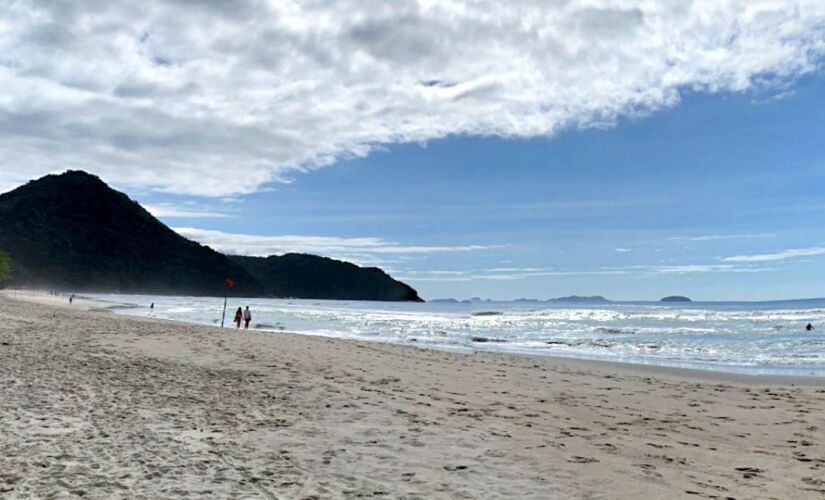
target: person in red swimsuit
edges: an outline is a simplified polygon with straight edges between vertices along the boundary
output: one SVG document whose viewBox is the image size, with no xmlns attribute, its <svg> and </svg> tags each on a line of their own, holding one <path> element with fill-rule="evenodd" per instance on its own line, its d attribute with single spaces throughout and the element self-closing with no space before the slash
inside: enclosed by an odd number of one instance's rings
<svg viewBox="0 0 825 500">
<path fill-rule="evenodd" d="M 241 307 L 238 307 L 235 314 L 234 321 L 236 324 L 236 328 L 240 329 L 241 322 L 243 318 L 243 312 Z"/>
</svg>

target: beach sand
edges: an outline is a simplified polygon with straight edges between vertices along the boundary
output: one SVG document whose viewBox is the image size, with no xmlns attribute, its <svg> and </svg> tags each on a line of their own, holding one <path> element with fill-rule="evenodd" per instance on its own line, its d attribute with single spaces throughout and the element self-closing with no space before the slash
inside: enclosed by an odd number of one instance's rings
<svg viewBox="0 0 825 500">
<path fill-rule="evenodd" d="M 112 306 L 112 304 L 102 301 L 96 300 L 75 294 L 70 305 L 69 299 L 72 294 L 61 293 L 56 295 L 41 291 L 33 290 L 1 290 L 0 296 L 11 299 L 43 305 L 55 307 L 70 307 L 76 310 L 102 310 Z"/>
<path fill-rule="evenodd" d="M 85 307 L 37 303 L 37 294 L 0 296 L 0 497 L 172 498 L 181 497 L 284 498 L 796 498 L 825 498 L 825 383 L 820 379 L 763 378 L 501 354 L 459 354 L 394 345 L 265 332 L 250 332 L 119 316 Z"/>
</svg>

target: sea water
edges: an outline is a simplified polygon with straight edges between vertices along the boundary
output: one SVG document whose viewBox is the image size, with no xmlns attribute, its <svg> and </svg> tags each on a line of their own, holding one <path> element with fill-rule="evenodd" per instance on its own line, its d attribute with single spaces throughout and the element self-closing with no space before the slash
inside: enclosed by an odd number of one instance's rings
<svg viewBox="0 0 825 500">
<path fill-rule="evenodd" d="M 745 302 L 687 303 L 614 302 L 593 304 L 550 302 L 407 303 L 284 299 L 250 299 L 229 297 L 225 323 L 227 328 L 233 328 L 234 311 L 240 306 L 249 306 L 253 314 L 252 328 L 261 330 L 397 343 L 426 347 L 464 351 L 487 351 L 560 356 L 761 374 L 825 375 L 825 299 L 750 303 Z M 94 294 L 90 297 L 120 305 L 112 309 L 117 313 L 160 318 L 220 326 L 224 298 Z M 818 328 L 810 333 L 804 329 L 808 322 Z"/>
</svg>

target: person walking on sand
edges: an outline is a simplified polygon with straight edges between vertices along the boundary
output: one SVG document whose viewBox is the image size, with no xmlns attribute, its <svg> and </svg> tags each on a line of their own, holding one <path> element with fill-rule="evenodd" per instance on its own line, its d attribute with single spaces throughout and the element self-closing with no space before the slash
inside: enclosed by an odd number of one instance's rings
<svg viewBox="0 0 825 500">
<path fill-rule="evenodd" d="M 252 317 L 251 312 L 248 305 L 246 308 L 243 313 L 244 323 L 244 329 L 247 330 L 251 321 Z"/>
<path fill-rule="evenodd" d="M 239 329 L 241 325 L 241 322 L 243 318 L 243 311 L 241 307 L 238 307 L 235 314 L 234 321 L 236 324 L 236 328 Z"/>
</svg>

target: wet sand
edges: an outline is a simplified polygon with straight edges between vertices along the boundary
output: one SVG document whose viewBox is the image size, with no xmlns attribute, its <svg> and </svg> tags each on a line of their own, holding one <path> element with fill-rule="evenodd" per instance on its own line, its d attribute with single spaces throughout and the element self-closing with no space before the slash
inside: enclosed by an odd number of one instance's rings
<svg viewBox="0 0 825 500">
<path fill-rule="evenodd" d="M 695 498 L 825 498 L 825 381 L 820 379 L 769 378 L 500 354 L 458 354 L 412 347 L 267 332 L 248 332 L 119 316 L 97 310 L 95 303 L 73 307 L 6 292 L 0 299 L 0 497 L 173 498 L 181 497 L 286 498 Z"/>
</svg>

